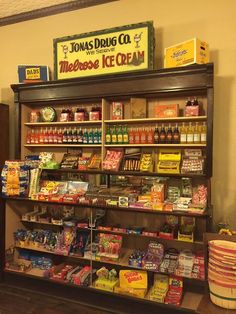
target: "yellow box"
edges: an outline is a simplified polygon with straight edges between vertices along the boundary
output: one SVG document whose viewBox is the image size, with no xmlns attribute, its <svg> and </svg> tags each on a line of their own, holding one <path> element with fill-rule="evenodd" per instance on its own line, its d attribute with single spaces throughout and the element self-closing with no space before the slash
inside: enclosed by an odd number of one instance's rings
<svg viewBox="0 0 236 314">
<path fill-rule="evenodd" d="M 181 159 L 181 150 L 175 149 L 161 149 L 160 148 L 158 157 L 159 161 L 180 161 Z"/>
<path fill-rule="evenodd" d="M 126 289 L 132 288 L 137 289 L 147 289 L 147 284 L 148 286 L 147 279 L 147 273 L 146 271 L 128 270 L 120 270 L 119 274 L 120 282 L 120 287 Z"/>
<path fill-rule="evenodd" d="M 164 67 L 167 68 L 182 66 L 184 66 L 197 63 L 197 64 L 201 64 L 208 63 L 209 61 L 209 46 L 206 42 L 202 41 L 197 38 L 193 38 L 184 42 L 165 48 Z"/>
<path fill-rule="evenodd" d="M 118 281 L 118 279 L 114 280 L 110 280 L 103 278 L 99 278 L 95 281 L 94 286 L 98 289 L 99 289 L 107 291 L 112 291 L 112 292 L 114 291 L 114 287 L 117 285 Z"/>
</svg>

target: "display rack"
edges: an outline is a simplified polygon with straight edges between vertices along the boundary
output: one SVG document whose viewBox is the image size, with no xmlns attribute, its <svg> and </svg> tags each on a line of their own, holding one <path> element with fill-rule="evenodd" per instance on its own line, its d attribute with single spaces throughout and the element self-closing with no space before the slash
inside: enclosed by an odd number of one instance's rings
<svg viewBox="0 0 236 314">
<path fill-rule="evenodd" d="M 66 173 L 70 175 L 86 175 L 93 180 L 101 175 L 105 177 L 108 185 L 114 176 L 135 177 L 153 177 L 158 176 L 176 178 L 189 177 L 195 180 L 203 180 L 209 189 L 212 172 L 212 139 L 213 117 L 213 64 L 207 64 L 177 68 L 143 72 L 132 74 L 102 76 L 98 78 L 94 77 L 29 84 L 17 84 L 11 85 L 15 95 L 16 113 L 16 158 L 21 159 L 26 155 L 38 153 L 42 150 L 54 152 L 58 162 L 67 150 L 79 148 L 86 152 L 100 152 L 103 160 L 107 150 L 112 147 L 127 148 L 137 147 L 143 150 L 147 150 L 157 153 L 159 148 L 177 148 L 182 150 L 186 148 L 200 148 L 205 150 L 205 172 L 200 174 L 158 174 L 156 170 L 147 172 L 119 170 L 115 172 L 103 169 L 87 170 L 43 170 L 49 175 L 62 175 Z M 13 282 L 17 277 L 17 285 L 23 284 L 29 287 L 37 286 L 44 290 L 46 284 L 56 295 L 75 295 L 75 289 L 80 295 L 80 301 L 110 309 L 116 307 L 124 312 L 130 306 L 140 314 L 143 309 L 151 311 L 158 308 L 169 312 L 181 310 L 192 312 L 198 308 L 189 307 L 188 296 L 195 290 L 201 290 L 206 281 L 194 279 L 184 279 L 185 293 L 180 309 L 143 299 L 110 293 L 96 289 L 91 285 L 87 287 L 76 287 L 70 284 L 52 283 L 40 275 L 32 274 L 24 274 L 2 269 L 6 282 Z M 106 144 L 105 135 L 108 126 L 125 125 L 132 127 L 151 126 L 162 123 L 166 123 L 205 122 L 207 126 L 206 143 L 176 144 Z M 185 216 L 196 218 L 197 237 L 193 243 L 182 242 L 176 239 L 163 239 L 155 237 L 156 241 L 164 243 L 167 248 L 174 247 L 187 249 L 192 248 L 196 249 L 203 248 L 203 232 L 209 229 L 212 213 L 209 195 L 208 200 L 208 208 L 203 214 L 173 211 L 167 212 L 141 208 L 97 205 L 62 203 L 56 205 L 70 205 L 75 207 L 76 212 L 87 211 L 92 218 L 96 209 L 100 208 L 106 210 L 110 222 L 124 221 L 138 223 L 145 221 L 145 226 L 153 226 L 154 222 L 168 215 L 179 217 Z M 35 130 L 42 127 L 66 127 L 101 128 L 102 137 L 101 144 L 26 144 L 27 130 Z M 64 106 L 69 106 L 75 109 L 78 105 L 90 108 L 95 104 L 101 108 L 102 116 L 101 121 L 57 122 L 43 122 L 29 123 L 29 113 L 33 110 L 39 110 L 43 107 L 48 106 L 54 107 L 58 114 Z M 12 233 L 19 228 L 32 229 L 41 227 L 39 223 L 21 221 L 21 215 L 35 204 L 55 204 L 55 203 L 27 199 L 18 197 L 10 198 L 4 197 L 5 207 L 1 216 L 6 215 L 6 249 L 14 243 Z M 77 257 L 65 254 L 63 256 L 52 251 L 46 252 L 39 248 L 19 246 L 28 250 L 48 253 L 55 256 L 63 261 L 72 260 L 76 262 L 88 263 L 94 267 L 113 266 L 118 269 L 133 268 L 128 263 L 128 257 L 132 249 L 144 246 L 153 237 L 123 233 L 118 233 L 124 237 L 125 246 L 122 250 L 122 256 L 119 262 L 100 261 L 82 257 Z M 154 118 L 154 110 L 156 104 L 162 104 L 168 102 L 178 102 L 182 112 L 185 105 L 186 97 L 198 96 L 202 104 L 202 115 L 195 117 L 188 117 L 182 116 L 171 118 Z M 148 114 L 146 119 L 132 119 L 129 107 L 131 97 L 147 99 Z M 114 101 L 123 102 L 126 109 L 122 120 L 111 120 L 111 105 Z M 115 231 L 101 230 L 92 226 L 88 231 L 92 234 L 103 232 L 109 234 L 117 234 Z M 45 223 L 47 228 L 62 228 L 62 226 L 57 226 Z M 105 299 L 109 296 L 109 304 Z M 121 300 L 125 304 L 121 307 Z M 151 277 L 153 272 L 149 271 Z M 196 299 L 200 298 L 198 293 Z"/>
</svg>

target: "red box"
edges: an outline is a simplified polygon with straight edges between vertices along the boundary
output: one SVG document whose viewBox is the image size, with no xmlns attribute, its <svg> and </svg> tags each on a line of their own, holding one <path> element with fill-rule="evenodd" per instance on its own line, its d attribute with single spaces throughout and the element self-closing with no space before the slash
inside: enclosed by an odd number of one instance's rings
<svg viewBox="0 0 236 314">
<path fill-rule="evenodd" d="M 155 108 L 155 117 L 157 118 L 161 118 L 178 117 L 179 115 L 179 105 L 177 104 L 165 104 L 161 105 L 157 105 Z"/>
<path fill-rule="evenodd" d="M 197 106 L 186 106 L 185 109 L 185 115 L 186 117 L 195 116 L 199 116 L 199 105 L 195 105 Z"/>
</svg>

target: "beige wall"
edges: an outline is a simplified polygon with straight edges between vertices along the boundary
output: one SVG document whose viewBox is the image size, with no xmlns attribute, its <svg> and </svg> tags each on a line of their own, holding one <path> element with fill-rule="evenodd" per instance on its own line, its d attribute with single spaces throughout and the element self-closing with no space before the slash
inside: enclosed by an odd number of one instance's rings
<svg viewBox="0 0 236 314">
<path fill-rule="evenodd" d="M 17 64 L 47 64 L 53 71 L 53 38 L 70 35 L 150 20 L 153 20 L 156 31 L 156 67 L 161 68 L 163 64 L 163 48 L 190 38 L 197 37 L 208 42 L 210 46 L 210 60 L 215 63 L 215 103 L 214 126 L 214 175 L 212 185 L 212 201 L 214 206 L 215 220 L 227 220 L 236 228 L 236 178 L 236 163 L 235 159 L 236 147 L 236 82 L 235 78 L 236 68 L 236 21 L 235 17 L 236 7 L 236 0 L 200 0 L 196 1 L 182 0 L 123 0 L 106 4 L 35 20 L 2 27 L 0 29 L 1 48 L 0 53 L 0 91 L 1 101 L 11 105 L 11 150 L 13 154 L 13 94 L 9 86 L 13 83 L 17 83 Z"/>
</svg>

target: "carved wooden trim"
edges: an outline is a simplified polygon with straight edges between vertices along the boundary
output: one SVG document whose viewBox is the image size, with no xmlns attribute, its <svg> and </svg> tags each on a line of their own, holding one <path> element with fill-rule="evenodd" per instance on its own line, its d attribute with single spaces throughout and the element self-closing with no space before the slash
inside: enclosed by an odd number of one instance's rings
<svg viewBox="0 0 236 314">
<path fill-rule="evenodd" d="M 88 7 L 102 4 L 117 1 L 119 0 L 77 0 L 75 1 L 69 1 L 71 2 L 56 5 L 31 11 L 18 14 L 2 18 L 0 18 L 0 27 L 6 25 L 13 24 L 25 21 L 43 17 L 57 14 L 65 12 L 70 11 L 76 10 Z"/>
</svg>

